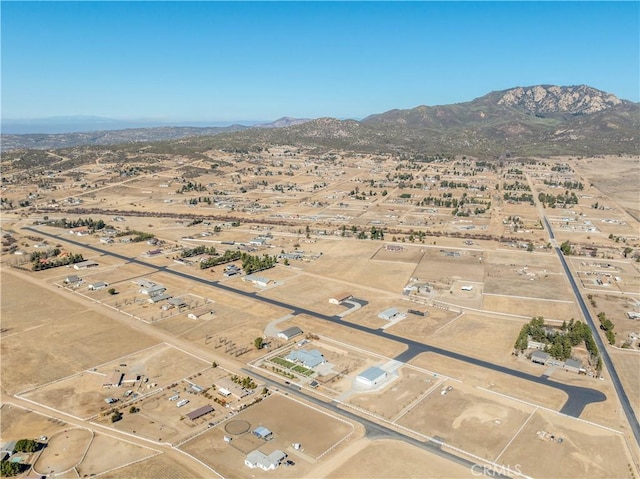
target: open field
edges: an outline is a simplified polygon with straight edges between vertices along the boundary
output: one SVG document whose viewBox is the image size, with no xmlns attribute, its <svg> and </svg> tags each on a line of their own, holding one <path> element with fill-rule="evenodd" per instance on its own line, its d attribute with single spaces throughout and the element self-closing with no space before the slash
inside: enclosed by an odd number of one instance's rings
<svg viewBox="0 0 640 479">
<path fill-rule="evenodd" d="M 1 280 L 2 288 L 2 306 L 3 326 L 16 327 L 17 331 L 8 331 L 2 341 L 2 369 L 3 387 L 10 392 L 15 392 L 70 375 L 136 350 L 158 343 L 148 336 L 133 330 L 111 319 L 85 307 L 80 303 L 34 284 L 8 272 L 3 272 Z M 30 347 L 22 347 L 27 339 Z M 39 300 L 35 305 L 33 300 L 36 296 Z M 61 343 L 65 345 L 64 351 L 60 347 Z"/>
<path fill-rule="evenodd" d="M 486 459 L 494 459 L 526 420 L 532 409 L 520 403 L 499 398 L 463 385 L 454 385 L 452 390 L 445 395 L 438 393 L 429 395 L 399 420 L 399 424 L 431 437 L 437 436 L 449 445 L 463 449 Z"/>
<path fill-rule="evenodd" d="M 145 459 L 156 456 L 158 452 L 152 449 L 144 448 L 131 443 L 120 441 L 103 434 L 96 434 L 93 439 L 85 457 L 76 469 L 78 473 L 81 477 L 107 473 L 110 471 L 115 471 L 128 464 L 140 461 L 146 463 Z M 124 472 L 124 469 L 119 469 L 120 473 Z M 134 477 L 124 475 L 121 477 Z"/>
<path fill-rule="evenodd" d="M 354 479 L 404 479 L 426 477 L 437 479 L 471 478 L 475 475 L 467 468 L 415 447 L 399 441 L 385 440 L 376 440 L 371 442 L 330 473 L 326 478 L 333 479 L 349 478 Z"/>
<path fill-rule="evenodd" d="M 623 351 L 610 351 L 609 353 L 624 387 L 626 392 L 629 397 L 631 405 L 635 412 L 636 416 L 640 416 L 640 374 L 637 372 L 640 371 L 640 353 L 634 353 Z"/>
<path fill-rule="evenodd" d="M 429 337 L 429 343 L 436 345 L 448 350 L 456 351 L 474 357 L 482 358 L 497 364 L 509 364 L 511 360 L 511 355 L 515 341 L 521 328 L 525 321 L 499 317 L 470 312 L 466 312 Z"/>
<path fill-rule="evenodd" d="M 0 435 L 3 441 L 18 440 L 27 437 L 35 437 L 46 436 L 49 438 L 69 425 L 62 421 L 41 415 L 35 412 L 8 404 L 3 404 L 0 408 Z"/>
<path fill-rule="evenodd" d="M 329 278 L 333 278 L 396 293 L 401 291 L 414 270 L 414 265 L 400 262 L 374 261 L 369 260 L 377 251 L 380 246 L 377 242 L 364 243 L 353 240 L 349 240 L 342 242 L 335 242 L 327 247 L 323 253 L 323 257 L 306 266 L 305 271 Z"/>
<path fill-rule="evenodd" d="M 639 161 L 638 157 L 620 156 L 622 157 L 605 157 L 605 160 L 587 158 L 576 162 L 575 167 L 578 172 L 587 178 L 603 193 L 611 198 L 631 214 L 638 220 L 640 217 L 640 209 L 638 205 L 637 174 Z M 603 170 L 601 161 L 607 161 L 607 168 Z"/>
<path fill-rule="evenodd" d="M 631 477 L 629 470 L 630 458 L 626 452 L 628 450 L 621 435 L 610 432 L 560 416 L 537 410 L 501 456 L 500 462 L 506 464 L 519 464 L 523 473 L 533 477 L 554 478 L 573 478 L 577 477 L 620 478 Z M 541 439 L 537 434 L 543 431 L 554 436 L 555 440 Z M 559 438 L 563 439 L 561 443 L 557 442 Z"/>
<path fill-rule="evenodd" d="M 156 455 L 148 459 L 114 470 L 104 473 L 101 477 L 112 479 L 155 479 L 159 478 L 168 479 L 182 479 L 195 477 L 194 472 L 164 455 Z"/>
</svg>

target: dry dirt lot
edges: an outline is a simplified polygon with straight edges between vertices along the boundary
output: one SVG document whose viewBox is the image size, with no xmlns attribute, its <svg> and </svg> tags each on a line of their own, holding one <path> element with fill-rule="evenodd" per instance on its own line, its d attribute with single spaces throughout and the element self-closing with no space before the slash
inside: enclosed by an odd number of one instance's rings
<svg viewBox="0 0 640 479">
<path fill-rule="evenodd" d="M 509 401 L 466 386 L 457 384 L 445 395 L 437 393 L 428 396 L 399 420 L 399 424 L 431 437 L 438 436 L 450 445 L 461 448 L 489 460 L 494 459 L 526 420 L 533 408 L 514 401 Z"/>
<path fill-rule="evenodd" d="M 418 448 L 399 441 L 385 440 L 368 442 L 365 448 L 346 460 L 326 477 L 332 479 L 386 479 L 391 478 L 398 479 L 423 478 L 427 477 L 437 479 L 471 478 L 475 477 L 470 470 L 462 466 Z"/>
<path fill-rule="evenodd" d="M 143 460 L 159 454 L 157 451 L 139 446 L 131 443 L 120 441 L 108 436 L 100 434 L 96 434 L 85 457 L 76 469 L 81 477 L 90 476 L 94 474 L 99 474 L 116 469 L 126 464 Z"/>
<path fill-rule="evenodd" d="M 210 365 L 178 350 L 164 344 L 124 357 L 119 358 L 116 362 L 103 365 L 98 368 L 97 372 L 85 372 L 61 381 L 53 383 L 37 389 L 24 396 L 32 400 L 79 417 L 89 417 L 109 409 L 103 399 L 111 397 L 126 401 L 123 395 L 128 388 L 141 394 L 151 392 L 139 383 L 129 386 L 124 385 L 118 388 L 103 388 L 102 383 L 115 371 L 141 375 L 148 379 L 148 385 L 156 383 L 161 387 L 165 387 L 187 376 L 194 374 Z M 121 363 L 128 366 L 121 367 Z"/>
<path fill-rule="evenodd" d="M 37 285 L 9 271 L 3 271 L 1 279 L 2 291 L 2 313 L 3 327 L 16 328 L 6 332 L 1 345 L 3 387 L 9 392 L 13 393 L 82 371 L 93 365 L 102 363 L 151 345 L 158 342 L 149 337 L 125 326 L 115 320 L 87 308 L 66 290 L 58 294 L 56 290 Z M 29 342 L 29 348 L 24 347 L 25 341 Z"/>
<path fill-rule="evenodd" d="M 407 309 L 416 309 L 427 312 L 427 316 L 420 316 L 413 314 L 407 314 L 406 318 L 387 329 L 394 334 L 404 337 L 418 340 L 420 341 L 432 336 L 439 328 L 447 329 L 447 324 L 460 315 L 456 312 L 433 308 L 429 308 L 419 305 L 413 305 L 407 304 Z"/>
<path fill-rule="evenodd" d="M 314 273 L 328 278 L 332 278 L 395 293 L 400 292 L 413 273 L 414 265 L 400 262 L 376 261 L 369 260 L 381 245 L 374 241 L 366 242 L 355 240 L 346 240 L 344 241 L 337 241 L 328 244 L 325 252 L 321 258 L 310 264 L 304 270 L 310 273 Z"/>
<path fill-rule="evenodd" d="M 316 460 L 339 441 L 351 433 L 354 429 L 353 425 L 347 422 L 279 394 L 274 394 L 265 400 L 245 410 L 233 418 L 248 421 L 253 429 L 261 424 L 273 432 L 275 437 L 272 442 L 276 444 L 281 443 L 283 450 L 292 443 L 302 443 L 306 455 Z"/>
<path fill-rule="evenodd" d="M 500 459 L 503 464 L 519 464 L 523 473 L 533 477 L 550 478 L 568 478 L 583 477 L 606 478 L 621 478 L 630 477 L 628 466 L 631 462 L 622 436 L 617 434 L 557 415 L 538 410 L 531 419 L 517 435 Z M 555 435 L 556 441 L 545 440 L 537 437 L 540 430 Z M 557 438 L 562 438 L 562 443 L 557 443 Z"/>
<path fill-rule="evenodd" d="M 456 360 L 448 358 L 432 353 L 423 353 L 412 360 L 410 364 L 464 381 L 466 385 L 478 386 L 516 398 L 556 410 L 560 409 L 567 399 L 567 395 L 563 392 L 553 388 L 510 376 L 496 374 L 489 370 Z M 542 375 L 545 369 L 532 364 L 530 360 L 511 358 L 508 367 L 524 371 L 536 375 Z"/>
<path fill-rule="evenodd" d="M 71 428 L 60 432 L 49 438 L 47 446 L 42 452 L 33 466 L 34 470 L 40 474 L 51 474 L 55 472 L 63 472 L 78 465 L 82 460 L 91 443 L 93 436 L 93 432 L 87 429 L 81 428 Z"/>
<path fill-rule="evenodd" d="M 353 396 L 349 399 L 349 403 L 367 410 L 388 420 L 392 420 L 405 408 L 415 401 L 430 388 L 435 386 L 439 380 L 417 371 L 411 368 L 404 367 L 399 370 L 399 377 L 392 382 L 383 390 L 370 393 L 364 393 Z"/>
<path fill-rule="evenodd" d="M 638 189 L 637 185 L 638 171 L 638 167 L 640 160 L 637 156 L 633 157 L 624 156 L 622 157 L 588 158 L 579 161 L 574 164 L 576 171 L 587 178 L 602 192 L 607 195 L 637 218 L 640 218 L 640 209 L 638 205 Z M 608 167 L 602 168 L 604 162 Z"/>
<path fill-rule="evenodd" d="M 240 420 L 250 423 L 250 430 L 242 435 L 233 437 L 231 444 L 224 443 L 223 436 L 228 433 L 224 429 L 226 422 L 186 443 L 182 448 L 218 471 L 226 477 L 268 477 L 270 473 L 246 468 L 243 462 L 247 452 L 256 448 L 268 454 L 277 449 L 284 451 L 297 464 L 293 467 L 280 467 L 276 473 L 278 477 L 292 478 L 312 477 L 311 470 L 317 458 L 336 443 L 353 432 L 354 426 L 281 395 L 276 394 L 232 417 L 229 421 Z M 269 428 L 274 434 L 274 440 L 264 441 L 252 436 L 250 431 L 260 425 Z M 290 445 L 295 442 L 301 442 L 303 451 L 295 451 Z M 333 451 L 326 457 L 332 457 Z"/>
<path fill-rule="evenodd" d="M 640 374 L 637 372 L 640 371 L 640 353 L 634 353 L 623 351 L 614 351 L 610 350 L 609 353 L 611 358 L 614 363 L 617 372 L 621 380 L 632 407 L 635 411 L 636 417 L 640 416 Z"/>
<path fill-rule="evenodd" d="M 0 409 L 0 435 L 3 441 L 18 440 L 27 437 L 39 437 L 43 435 L 49 437 L 60 431 L 68 426 L 66 422 L 44 416 L 30 410 L 25 409 L 12 405 L 4 404 Z"/>
<path fill-rule="evenodd" d="M 546 319 L 559 321 L 560 323 L 564 320 L 568 321 L 572 318 L 579 319 L 581 315 L 573 301 L 547 301 L 542 298 L 529 299 L 511 296 L 493 295 L 484 295 L 482 304 L 483 310 L 501 312 L 509 314 L 515 314 L 530 318 L 541 316 Z"/>
<path fill-rule="evenodd" d="M 469 356 L 483 359 L 498 364 L 509 364 L 511 360 L 511 355 L 515 341 L 521 328 L 525 321 L 488 315 L 478 313 L 466 312 L 431 336 L 428 342 L 448 350 L 456 351 Z"/>
<path fill-rule="evenodd" d="M 295 324 L 299 326 L 305 333 L 312 333 L 346 343 L 388 357 L 395 357 L 406 349 L 406 346 L 398 342 L 381 337 L 365 334 L 360 334 L 354 335 L 352 330 L 348 328 L 337 326 L 335 324 L 319 320 L 315 318 L 304 315 L 297 315 L 295 318 Z"/>
<path fill-rule="evenodd" d="M 192 471 L 179 464 L 163 455 L 157 455 L 149 459 L 115 470 L 105 473 L 101 477 L 108 479 L 182 479 L 198 477 Z"/>
<path fill-rule="evenodd" d="M 566 300 L 571 299 L 571 295 L 568 283 L 563 275 L 546 272 L 548 273 L 541 272 L 533 276 L 517 273 L 521 266 L 493 265 L 487 265 L 484 281 L 484 291 L 485 293 L 538 298 L 545 299 Z"/>
</svg>

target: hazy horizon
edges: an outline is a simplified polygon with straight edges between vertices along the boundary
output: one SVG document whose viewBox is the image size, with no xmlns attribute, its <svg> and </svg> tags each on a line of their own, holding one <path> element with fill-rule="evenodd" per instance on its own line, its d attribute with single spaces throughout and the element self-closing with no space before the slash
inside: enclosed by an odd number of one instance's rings
<svg viewBox="0 0 640 479">
<path fill-rule="evenodd" d="M 397 108 L 412 108 L 419 105 L 441 105 L 469 101 L 492 91 L 539 84 L 572 85 L 585 84 L 634 102 L 640 99 L 639 3 L 630 2 L 242 2 L 2 2 L 2 117 L 5 121 L 81 115 L 170 124 L 202 122 L 233 123 L 245 121 L 268 122 L 286 116 L 297 118 L 335 117 L 356 119 Z"/>
</svg>

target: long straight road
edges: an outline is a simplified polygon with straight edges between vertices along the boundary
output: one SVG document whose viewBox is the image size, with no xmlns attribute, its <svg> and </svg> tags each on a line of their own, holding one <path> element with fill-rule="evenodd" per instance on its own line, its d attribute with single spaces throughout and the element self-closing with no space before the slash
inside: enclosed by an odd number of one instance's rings
<svg viewBox="0 0 640 479">
<path fill-rule="evenodd" d="M 586 304 L 565 258 L 555 239 L 555 235 L 546 215 L 542 216 L 551 241 L 562 265 L 565 274 L 573 291 L 576 300 L 585 319 L 591 330 L 603 360 L 621 404 L 622 408 L 629 423 L 636 441 L 640 446 L 640 425 L 624 388 L 620 380 L 614 365 L 609 355 L 605 344 Z"/>
<path fill-rule="evenodd" d="M 261 296 L 253 292 L 242 291 L 222 283 L 212 281 L 183 272 L 169 269 L 165 266 L 158 266 L 136 258 L 117 253 L 33 228 L 27 226 L 26 230 L 62 241 L 128 262 L 176 276 L 234 294 L 246 297 L 290 311 L 295 315 L 302 314 L 348 328 L 399 342 L 408 348 L 393 359 L 403 362 L 407 362 L 420 354 L 430 352 L 500 373 L 546 386 L 558 389 L 566 393 L 568 397 L 560 412 L 578 418 L 588 404 L 606 401 L 606 395 L 600 391 L 590 388 L 569 385 L 554 381 L 546 376 L 537 376 L 466 355 L 395 335 L 384 330 L 371 328 L 357 323 L 348 322 L 337 316 L 330 316 L 277 300 Z"/>
</svg>

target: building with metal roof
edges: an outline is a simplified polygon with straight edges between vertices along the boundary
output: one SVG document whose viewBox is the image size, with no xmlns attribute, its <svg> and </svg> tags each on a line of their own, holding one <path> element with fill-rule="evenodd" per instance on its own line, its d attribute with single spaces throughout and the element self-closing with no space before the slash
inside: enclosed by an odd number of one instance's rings
<svg viewBox="0 0 640 479">
<path fill-rule="evenodd" d="M 259 426 L 252 431 L 255 436 L 262 439 L 266 440 L 270 440 L 273 438 L 273 434 L 270 430 L 263 426 Z"/>
<path fill-rule="evenodd" d="M 377 384 L 384 380 L 387 376 L 387 372 L 378 367 L 371 367 L 359 374 L 356 378 L 356 382 L 364 385 L 368 387 L 372 387 Z"/>
<path fill-rule="evenodd" d="M 536 351 L 532 353 L 531 357 L 531 361 L 535 363 L 542 364 L 544 365 L 549 360 L 550 356 L 549 354 L 543 351 Z"/>
<path fill-rule="evenodd" d="M 390 308 L 385 310 L 378 314 L 378 318 L 389 321 L 395 319 L 397 319 L 400 315 L 401 314 L 397 308 Z"/>
<path fill-rule="evenodd" d="M 191 420 L 194 420 L 199 418 L 214 411 L 213 407 L 209 405 L 205 405 L 190 412 L 185 415 Z"/>
<path fill-rule="evenodd" d="M 295 326 L 288 328 L 278 333 L 278 337 L 285 340 L 288 340 L 299 335 L 303 334 L 303 332 L 299 327 Z"/>
</svg>

